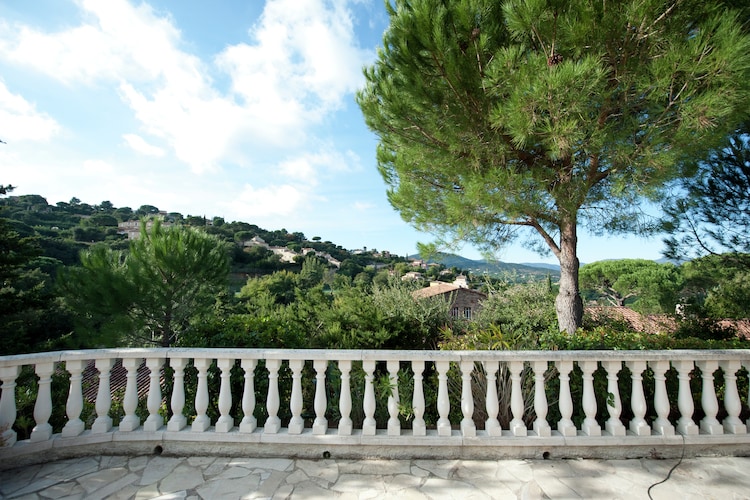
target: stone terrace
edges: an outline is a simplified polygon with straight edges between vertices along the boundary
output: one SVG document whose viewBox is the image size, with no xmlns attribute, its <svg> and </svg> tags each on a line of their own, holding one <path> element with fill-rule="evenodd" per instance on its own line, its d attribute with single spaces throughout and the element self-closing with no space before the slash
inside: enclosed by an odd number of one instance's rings
<svg viewBox="0 0 750 500">
<path fill-rule="evenodd" d="M 134 499 L 325 499 L 368 499 L 379 498 L 434 499 L 562 499 L 566 498 L 615 499 L 647 498 L 649 493 L 653 499 L 750 499 L 750 458 L 723 457 L 677 460 L 638 459 L 624 460 L 510 460 L 494 461 L 456 460 L 313 460 L 273 458 L 181 457 L 149 456 L 90 456 L 0 472 L 0 497 L 8 499 Z M 677 463 L 670 479 L 662 482 Z"/>
</svg>

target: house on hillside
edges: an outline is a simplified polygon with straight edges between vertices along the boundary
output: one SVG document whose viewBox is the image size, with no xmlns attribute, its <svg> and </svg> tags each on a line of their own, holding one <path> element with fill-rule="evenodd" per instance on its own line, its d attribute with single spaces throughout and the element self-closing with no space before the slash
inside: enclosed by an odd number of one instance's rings
<svg viewBox="0 0 750 500">
<path fill-rule="evenodd" d="M 401 278 L 402 281 L 416 281 L 420 280 L 424 278 L 424 276 L 422 273 L 414 271 L 409 271 L 411 272 L 406 272 Z"/>
<path fill-rule="evenodd" d="M 127 235 L 128 240 L 138 239 L 140 236 L 140 232 L 141 220 L 130 220 L 118 223 L 118 229 L 117 233 L 123 235 Z M 162 227 L 164 228 L 172 226 L 172 223 L 164 220 L 164 216 L 161 211 L 157 217 L 162 221 Z M 146 229 L 150 231 L 155 219 L 151 218 L 146 221 Z"/>
<path fill-rule="evenodd" d="M 465 276 L 462 275 L 457 277 L 453 283 L 448 283 L 435 281 L 430 283 L 430 286 L 414 291 L 412 295 L 415 299 L 419 299 L 427 297 L 441 296 L 451 303 L 450 312 L 452 317 L 457 318 L 461 317 L 471 321 L 481 308 L 483 300 L 487 298 L 486 294 L 469 288 L 467 280 Z"/>
<path fill-rule="evenodd" d="M 244 247 L 250 247 L 259 246 L 268 249 L 269 245 L 260 237 L 256 235 L 252 239 L 244 241 L 243 244 Z"/>
<path fill-rule="evenodd" d="M 318 257 L 325 259 L 328 263 L 328 264 L 337 268 L 340 268 L 342 262 L 332 257 L 329 253 L 325 252 L 320 252 L 312 248 L 302 248 L 302 255 L 306 256 L 310 253 L 312 253 Z"/>
<path fill-rule="evenodd" d="M 306 256 L 309 252 L 314 252 L 320 257 L 325 259 L 329 264 L 338 268 L 341 264 L 341 262 L 331 256 L 330 254 L 322 252 L 317 252 L 312 248 L 303 248 L 301 254 L 289 248 L 285 247 L 271 246 L 260 237 L 255 235 L 252 239 L 245 241 L 241 244 L 245 247 L 252 247 L 259 246 L 269 250 L 279 257 L 282 262 L 291 263 L 295 263 L 298 256 Z"/>
</svg>

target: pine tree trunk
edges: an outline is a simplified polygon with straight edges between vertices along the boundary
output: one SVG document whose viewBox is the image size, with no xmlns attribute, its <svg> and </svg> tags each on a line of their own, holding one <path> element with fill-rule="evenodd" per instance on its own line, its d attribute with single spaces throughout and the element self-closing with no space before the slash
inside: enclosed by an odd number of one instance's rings
<svg viewBox="0 0 750 500">
<path fill-rule="evenodd" d="M 560 237 L 560 252 L 558 256 L 560 265 L 560 288 L 555 302 L 558 321 L 560 330 L 572 334 L 582 325 L 583 305 L 579 290 L 579 261 L 577 257 L 577 235 L 575 221 L 561 228 Z"/>
</svg>

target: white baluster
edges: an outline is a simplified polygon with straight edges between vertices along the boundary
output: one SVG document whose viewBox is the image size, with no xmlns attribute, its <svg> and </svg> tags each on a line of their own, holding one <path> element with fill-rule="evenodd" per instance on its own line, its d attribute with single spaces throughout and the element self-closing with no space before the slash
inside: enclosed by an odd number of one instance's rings
<svg viewBox="0 0 750 500">
<path fill-rule="evenodd" d="M 705 417 L 701 420 L 700 425 L 701 431 L 707 434 L 723 434 L 724 429 L 720 422 L 716 418 L 719 409 L 714 384 L 714 373 L 718 368 L 718 361 L 714 360 L 709 360 L 705 361 L 698 361 L 697 363 L 701 370 L 702 376 L 702 393 L 701 402 Z"/>
<path fill-rule="evenodd" d="M 674 435 L 674 428 L 668 419 L 670 409 L 670 405 L 666 388 L 666 379 L 665 374 L 669 369 L 669 361 L 657 361 L 649 363 L 654 373 L 655 386 L 654 397 L 654 407 L 657 414 L 657 417 L 653 423 L 653 432 L 666 436 Z"/>
<path fill-rule="evenodd" d="M 474 368 L 474 361 L 461 361 L 460 366 L 462 381 L 461 404 L 462 415 L 461 428 L 461 432 L 464 437 L 476 437 L 476 427 L 473 420 L 474 406 L 474 401 L 472 389 L 472 375 Z"/>
<path fill-rule="evenodd" d="M 196 416 L 191 427 L 191 431 L 196 432 L 204 432 L 211 426 L 210 418 L 207 414 L 209 399 L 207 379 L 207 372 L 212 360 L 205 358 L 195 358 L 194 365 L 198 371 L 197 378 L 197 384 L 195 400 L 194 404 L 196 412 Z"/>
<path fill-rule="evenodd" d="M 69 393 L 66 406 L 66 412 L 68 421 L 63 428 L 61 434 L 62 437 L 71 437 L 80 435 L 85 430 L 85 424 L 80 418 L 81 412 L 83 408 L 82 383 L 82 379 L 83 361 L 79 360 L 66 361 L 66 369 L 70 374 L 69 389 Z"/>
<path fill-rule="evenodd" d="M 414 360 L 412 364 L 414 387 L 412 402 L 414 417 L 412 424 L 412 432 L 414 436 L 426 436 L 426 425 L 424 420 L 425 404 L 423 385 L 423 374 L 426 362 Z"/>
<path fill-rule="evenodd" d="M 527 435 L 527 428 L 523 420 L 525 407 L 521 384 L 521 376 L 524 366 L 524 361 L 512 361 L 508 363 L 511 380 L 511 412 L 513 417 L 509 425 L 512 436 L 521 437 Z"/>
<path fill-rule="evenodd" d="M 37 397 L 34 408 L 34 418 L 36 424 L 32 431 L 30 438 L 31 442 L 45 441 L 51 438 L 53 431 L 52 427 L 48 422 L 52 412 L 51 389 L 51 376 L 54 370 L 54 362 L 38 363 L 35 368 L 36 373 L 39 377 Z M 111 427 L 111 418 L 110 420 L 110 429 Z"/>
<path fill-rule="evenodd" d="M 365 417 L 362 430 L 362 435 L 367 436 L 371 436 L 376 434 L 376 420 L 374 419 L 374 415 L 376 408 L 376 403 L 373 382 L 373 374 L 375 367 L 375 361 L 371 360 L 365 360 L 363 363 L 363 368 L 365 372 L 365 389 L 363 407 Z"/>
<path fill-rule="evenodd" d="M 316 383 L 314 401 L 314 408 L 316 415 L 313 425 L 312 431 L 313 435 L 326 435 L 328 424 L 325 414 L 327 408 L 326 385 L 326 374 L 328 363 L 326 360 L 314 360 L 313 365 L 316 372 Z"/>
<path fill-rule="evenodd" d="M 559 380 L 560 390 L 559 397 L 559 409 L 561 414 L 561 418 L 556 427 L 558 432 L 563 436 L 568 437 L 572 437 L 577 435 L 577 429 L 571 418 L 573 413 L 573 405 L 570 387 L 570 373 L 573 369 L 573 361 L 557 361 L 556 364 L 559 374 Z"/>
<path fill-rule="evenodd" d="M 497 417 L 499 412 L 499 402 L 497 388 L 497 380 L 496 376 L 499 364 L 497 361 L 485 361 L 483 364 L 486 376 L 486 396 L 485 400 L 487 416 L 485 423 L 485 430 L 489 436 L 502 436 L 502 428 Z"/>
<path fill-rule="evenodd" d="M 252 433 L 257 427 L 257 420 L 254 414 L 256 403 L 254 381 L 255 372 L 254 371 L 258 361 L 254 359 L 241 359 L 241 367 L 244 371 L 244 384 L 242 400 L 242 404 L 243 418 L 239 426 L 240 433 Z"/>
<path fill-rule="evenodd" d="M 351 360 L 339 360 L 338 365 L 341 374 L 340 376 L 341 384 L 339 400 L 339 411 L 341 416 L 338 425 L 338 435 L 352 435 L 353 425 L 350 415 L 352 405 L 350 383 Z"/>
<path fill-rule="evenodd" d="M 398 436 L 401 432 L 401 424 L 398 416 L 399 414 L 399 403 L 400 401 L 398 389 L 398 378 L 399 362 L 396 360 L 387 360 L 387 368 L 389 375 L 389 393 L 387 401 L 387 407 L 389 414 L 389 419 L 387 425 L 387 434 L 391 436 Z"/>
<path fill-rule="evenodd" d="M 174 370 L 173 379 L 173 384 L 170 405 L 172 411 L 172 415 L 167 425 L 167 431 L 179 431 L 186 427 L 187 423 L 187 419 L 183 412 L 185 404 L 184 369 L 188 361 L 183 358 L 170 358 L 170 367 Z"/>
<path fill-rule="evenodd" d="M 122 365 L 126 370 L 126 388 L 122 403 L 125 414 L 119 425 L 119 431 L 126 432 L 135 431 L 140 425 L 140 419 L 135 413 L 138 402 L 137 375 L 137 371 L 143 360 L 136 358 L 127 358 L 122 360 Z"/>
<path fill-rule="evenodd" d="M 301 385 L 301 371 L 304 365 L 304 360 L 297 359 L 289 361 L 289 365 L 292 372 L 292 389 L 290 403 L 290 408 L 292 415 L 291 419 L 288 425 L 288 434 L 301 434 L 304 428 L 304 422 L 301 416 L 303 405 Z"/>
<path fill-rule="evenodd" d="M 100 358 L 95 361 L 95 365 L 99 373 L 99 381 L 95 406 L 97 417 L 92 425 L 91 433 L 105 433 L 111 430 L 112 426 L 112 419 L 109 415 L 111 404 L 111 389 L 110 384 L 111 370 L 114 364 L 114 359 L 110 358 Z"/>
<path fill-rule="evenodd" d="M 268 359 L 266 362 L 266 367 L 269 373 L 268 378 L 268 390 L 266 404 L 266 408 L 268 416 L 264 426 L 264 433 L 275 434 L 280 430 L 281 424 L 281 419 L 277 416 L 280 403 L 279 399 L 278 382 L 278 371 L 281 365 L 281 361 L 277 359 Z"/>
<path fill-rule="evenodd" d="M 579 361 L 579 366 L 583 373 L 583 386 L 582 405 L 585 416 L 581 429 L 583 433 L 589 436 L 601 436 L 601 428 L 596 419 L 597 407 L 593 384 L 593 373 L 597 368 L 597 361 Z"/>
<path fill-rule="evenodd" d="M 2 384 L 0 398 L 0 446 L 13 446 L 17 440 L 17 433 L 11 428 L 15 422 L 17 413 L 16 407 L 15 396 L 16 381 L 19 371 L 19 366 L 8 366 L 4 367 L 0 367 L 0 380 Z"/>
<path fill-rule="evenodd" d="M 618 382 L 618 374 L 622 367 L 622 361 L 608 361 L 602 362 L 607 372 L 607 378 L 608 382 L 607 391 L 607 407 L 609 414 L 609 418 L 605 423 L 605 428 L 608 433 L 613 436 L 626 436 L 626 429 L 620 419 L 622 408 Z"/>
<path fill-rule="evenodd" d="M 736 374 L 741 368 L 739 360 L 726 360 L 721 362 L 721 367 L 724 373 L 725 388 L 724 405 L 728 415 L 722 422 L 725 432 L 733 434 L 747 434 L 747 428 L 743 422 L 738 418 L 741 411 L 741 402 L 737 387 L 737 379 Z"/>
<path fill-rule="evenodd" d="M 220 389 L 218 403 L 218 407 L 220 415 L 215 425 L 215 432 L 227 433 L 234 428 L 234 418 L 230 415 L 232 403 L 231 384 L 231 370 L 234 365 L 234 360 L 227 358 L 221 358 L 217 360 L 217 365 L 221 371 L 220 380 Z"/>
<path fill-rule="evenodd" d="M 147 400 L 147 406 L 149 415 L 143 424 L 143 430 L 147 432 L 151 431 L 155 431 L 163 427 L 164 423 L 163 417 L 159 413 L 162 401 L 162 397 L 160 385 L 161 369 L 164 362 L 164 358 L 147 358 L 146 365 L 150 369 L 149 380 L 149 390 Z"/>
<path fill-rule="evenodd" d="M 632 383 L 631 394 L 631 410 L 634 415 L 629 424 L 629 428 L 632 433 L 638 436 L 646 436 L 651 435 L 651 429 L 645 419 L 647 410 L 647 406 L 643 388 L 642 378 L 642 374 L 646 369 L 646 361 L 627 361 L 626 364 L 631 372 Z"/>
<path fill-rule="evenodd" d="M 449 361 L 436 361 L 435 364 L 438 374 L 439 385 L 438 389 L 437 406 L 439 417 L 437 424 L 438 436 L 451 436 L 451 423 L 449 419 L 450 405 L 447 382 L 447 373 L 449 369 Z"/>
<path fill-rule="evenodd" d="M 681 416 L 677 423 L 676 430 L 683 435 L 695 435 L 699 434 L 699 429 L 692 418 L 694 411 L 694 405 L 692 393 L 690 385 L 690 373 L 694 368 L 694 362 L 690 360 L 681 360 L 672 362 L 677 371 L 679 384 L 678 389 L 678 406 Z"/>
<path fill-rule="evenodd" d="M 536 361 L 532 364 L 534 373 L 535 385 L 534 407 L 536 418 L 533 424 L 533 429 L 539 437 L 547 437 L 551 436 L 551 428 L 546 419 L 548 411 L 548 405 L 546 396 L 544 375 L 548 368 L 548 361 Z"/>
</svg>

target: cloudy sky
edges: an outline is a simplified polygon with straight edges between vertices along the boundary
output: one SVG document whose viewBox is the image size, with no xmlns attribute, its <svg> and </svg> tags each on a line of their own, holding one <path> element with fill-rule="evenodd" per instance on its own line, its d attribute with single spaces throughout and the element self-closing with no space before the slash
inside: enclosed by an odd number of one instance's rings
<svg viewBox="0 0 750 500">
<path fill-rule="evenodd" d="M 162 210 L 249 222 L 270 230 L 283 228 L 322 238 L 351 249 L 363 247 L 385 249 L 401 254 L 414 253 L 417 241 L 431 241 L 430 235 L 417 233 L 402 221 L 386 200 L 386 188 L 375 167 L 376 137 L 367 130 L 353 95 L 363 82 L 362 67 L 372 62 L 388 21 L 382 0 L 246 0 L 211 2 L 199 0 L 33 0 L 5 0 L 0 3 L 0 140 L 0 183 L 18 186 L 14 194 L 40 194 L 53 204 L 76 197 L 91 205 L 110 200 L 116 207 L 154 205 Z M 583 236 L 580 248 L 581 262 L 624 257 L 659 258 L 660 243 Z M 554 261 L 516 247 L 498 253 L 501 259 L 510 262 Z M 469 247 L 460 252 L 471 259 L 480 257 Z"/>
</svg>

